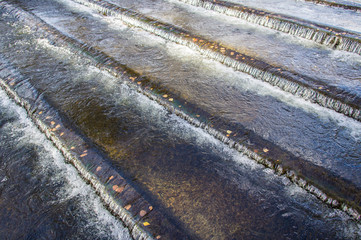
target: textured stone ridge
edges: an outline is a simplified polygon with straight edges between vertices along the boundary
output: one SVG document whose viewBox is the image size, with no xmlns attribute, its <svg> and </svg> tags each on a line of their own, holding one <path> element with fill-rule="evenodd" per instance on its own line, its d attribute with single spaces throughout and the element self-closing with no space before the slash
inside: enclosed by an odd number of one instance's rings
<svg viewBox="0 0 361 240">
<path fill-rule="evenodd" d="M 355 3 L 349 2 L 339 2 L 332 0 L 306 0 L 304 1 L 311 2 L 318 4 L 329 6 L 341 8 L 349 10 L 357 11 L 361 12 L 361 5 Z"/>
<path fill-rule="evenodd" d="M 361 37 L 359 34 L 352 32 L 347 32 L 341 29 L 326 26 L 309 21 L 285 15 L 272 13 L 238 4 L 220 0 L 177 0 L 194 6 L 201 7 L 245 20 L 249 22 L 299 37 L 307 39 L 334 49 L 342 50 L 359 54 L 361 54 Z"/>
<path fill-rule="evenodd" d="M 269 142 L 238 124 L 233 124 L 221 119 L 215 118 L 185 100 L 161 87 L 153 84 L 150 79 L 141 76 L 127 67 L 120 64 L 102 52 L 66 36 L 29 13 L 9 6 L 5 6 L 7 10 L 22 19 L 25 23 L 32 22 L 31 26 L 37 28 L 56 44 L 67 47 L 79 53 L 83 53 L 92 60 L 95 66 L 108 72 L 122 80 L 141 93 L 165 107 L 171 112 L 186 120 L 191 124 L 204 129 L 211 135 L 228 145 L 267 167 L 272 169 L 278 174 L 287 176 L 291 181 L 310 192 L 329 205 L 343 210 L 356 219 L 360 220 L 360 189 L 345 180 L 336 177 L 329 171 L 296 157 L 291 153 L 284 151 L 274 144 Z M 72 131 L 67 131 L 54 110 L 50 110 L 42 105 L 38 94 L 32 89 L 34 96 L 26 98 L 30 103 L 23 101 L 22 96 L 18 97 L 14 87 L 18 81 L 14 76 L 7 76 L 2 83 L 3 88 L 21 105 L 26 109 L 40 128 L 44 124 L 44 131 L 60 149 L 65 149 L 70 146 L 70 150 L 62 151 L 68 160 L 74 164 L 83 175 L 94 187 L 102 197 L 104 201 L 115 214 L 119 215 L 132 231 L 134 237 L 149 232 L 152 237 L 169 236 L 165 239 L 175 239 L 179 236 L 188 237 L 181 230 L 166 220 L 167 219 L 144 199 L 131 189 L 131 184 L 127 182 L 101 159 L 99 154 Z M 27 86 L 22 79 L 20 87 Z M 309 176 L 309 168 L 314 174 Z M 83 141 L 83 143 L 73 144 L 78 141 Z M 113 200 L 119 198 L 119 202 Z M 1 68 L 5 69 L 4 64 Z"/>
<path fill-rule="evenodd" d="M 292 94 L 338 112 L 355 119 L 361 122 L 361 99 L 354 96 L 349 96 L 340 90 L 334 87 L 305 76 L 299 73 L 290 72 L 278 67 L 275 67 L 265 62 L 246 55 L 229 48 L 219 43 L 210 41 L 170 24 L 164 23 L 136 12 L 117 6 L 106 1 L 94 0 L 72 0 L 99 11 L 103 14 L 118 17 L 126 24 L 140 28 L 163 38 L 188 47 L 211 59 L 215 60 L 237 71 L 243 72 Z M 256 12 L 249 10 L 249 14 L 255 14 Z M 211 4 L 217 4 L 212 1 Z"/>
<path fill-rule="evenodd" d="M 91 184 L 101 198 L 108 209 L 126 225 L 134 239 L 188 239 L 187 235 L 170 221 L 166 216 L 142 196 L 133 186 L 131 181 L 123 178 L 91 144 L 74 130 L 71 126 L 56 110 L 51 107 L 28 81 L 20 76 L 13 68 L 2 61 L 0 64 L 0 75 L 7 77 L 0 78 L 0 86 L 15 102 L 26 110 L 29 116 L 35 124 L 57 148 L 64 156 L 66 161 L 74 166 L 85 180 Z"/>
</svg>

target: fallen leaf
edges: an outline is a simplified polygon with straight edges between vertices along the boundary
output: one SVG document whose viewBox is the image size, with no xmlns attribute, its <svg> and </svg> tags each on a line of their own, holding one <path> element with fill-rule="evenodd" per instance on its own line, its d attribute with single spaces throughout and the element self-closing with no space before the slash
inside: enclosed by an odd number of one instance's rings
<svg viewBox="0 0 361 240">
<path fill-rule="evenodd" d="M 127 204 L 124 208 L 127 210 L 129 210 L 131 207 L 130 203 L 128 206 Z"/>
<path fill-rule="evenodd" d="M 151 206 L 149 206 L 149 210 L 152 211 L 153 209 L 153 207 Z"/>
<path fill-rule="evenodd" d="M 53 121 L 51 121 L 51 125 L 55 125 L 55 122 Z"/>
<path fill-rule="evenodd" d="M 142 217 L 144 216 L 148 213 L 146 211 L 142 210 L 141 210 L 139 214 L 141 218 Z"/>
<path fill-rule="evenodd" d="M 87 155 L 87 153 L 83 153 L 85 154 L 81 154 L 80 157 L 88 156 Z"/>
<path fill-rule="evenodd" d="M 229 134 L 231 134 L 233 132 L 230 130 L 225 131 Z"/>
<path fill-rule="evenodd" d="M 41 111 L 37 114 L 41 115 L 43 112 Z"/>
<path fill-rule="evenodd" d="M 169 101 L 173 102 L 171 101 L 175 100 L 173 98 L 169 98 Z"/>
<path fill-rule="evenodd" d="M 165 94 L 164 93 L 163 98 L 167 98 L 168 96 L 169 95 Z"/>
<path fill-rule="evenodd" d="M 96 169 L 97 172 L 101 170 L 103 168 L 100 166 L 99 165 Z"/>
<path fill-rule="evenodd" d="M 147 222 L 144 222 L 143 225 L 145 226 L 149 226 L 151 224 Z"/>
<path fill-rule="evenodd" d="M 269 149 L 265 148 L 263 148 L 263 150 L 265 153 L 269 152 Z"/>
<path fill-rule="evenodd" d="M 60 136 L 63 136 L 64 134 L 64 132 L 62 132 L 61 131 Z"/>
<path fill-rule="evenodd" d="M 113 190 L 119 193 L 121 193 L 124 189 L 125 188 L 117 185 L 115 185 L 111 188 L 113 188 Z"/>
</svg>

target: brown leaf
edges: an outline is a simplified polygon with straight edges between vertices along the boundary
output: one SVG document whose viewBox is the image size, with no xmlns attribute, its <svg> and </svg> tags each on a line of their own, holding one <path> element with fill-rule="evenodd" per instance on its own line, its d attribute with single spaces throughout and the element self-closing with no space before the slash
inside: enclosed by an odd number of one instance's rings
<svg viewBox="0 0 361 240">
<path fill-rule="evenodd" d="M 141 210 L 139 214 L 141 218 L 142 217 L 144 216 L 148 213 L 146 211 L 142 210 Z"/>
</svg>

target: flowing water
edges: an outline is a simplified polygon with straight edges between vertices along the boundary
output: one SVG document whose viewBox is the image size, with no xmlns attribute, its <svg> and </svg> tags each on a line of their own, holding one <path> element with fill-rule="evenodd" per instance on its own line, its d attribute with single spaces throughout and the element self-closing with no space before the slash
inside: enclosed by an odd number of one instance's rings
<svg viewBox="0 0 361 240">
<path fill-rule="evenodd" d="M 37 0 L 33 1 L 0 1 L 0 5 L 18 8 L 18 13 L 2 7 L 0 22 L 0 79 L 14 79 L 17 83 L 13 87 L 20 95 L 24 86 L 30 86 L 81 136 L 104 157 L 111 167 L 129 181 L 141 195 L 190 239 L 356 239 L 361 235 L 359 220 L 361 180 L 361 125 L 359 121 L 305 100 L 206 57 L 195 51 L 138 28 L 130 27 L 118 18 L 101 14 L 94 9 L 69 0 Z M 130 239 L 129 230 L 102 205 L 92 188 L 81 179 L 54 146 L 28 119 L 25 111 L 0 91 L 0 161 L 1 193 L 0 236 L 9 239 Z M 177 1 L 113 1 L 113 3 L 196 33 L 213 41 L 217 41 L 275 65 L 303 74 L 347 93 L 353 104 L 359 107 L 361 58 L 359 54 L 327 49 L 311 42 L 235 20 L 231 17 L 186 5 Z M 277 173 L 253 160 L 255 153 L 262 157 L 279 161 L 310 183 L 306 187 L 282 172 Z M 121 76 L 114 76 L 114 71 L 125 66 L 152 83 L 150 92 L 139 82 L 130 83 Z M 98 51 L 108 58 L 109 68 L 103 69 L 93 51 Z M 228 138 L 238 139 L 248 149 L 240 152 L 229 143 Z M 63 39 L 71 37 L 73 42 L 54 37 L 40 26 L 54 27 Z M 324 193 L 311 189 L 312 183 Z M 77 44 L 85 44 L 81 52 Z M 346 13 L 358 18 L 357 13 Z"/>
<path fill-rule="evenodd" d="M 357 32 L 361 33 L 361 26 L 357 23 L 361 21 L 361 14 L 355 14 L 355 12 L 351 10 L 347 10 L 338 8 L 326 7 L 322 5 L 316 5 L 311 2 L 288 0 L 283 1 L 277 0 L 231 0 L 230 2 L 238 3 L 272 12 L 277 13 L 294 16 L 295 17 L 331 26 L 339 27 L 343 29 Z"/>
</svg>

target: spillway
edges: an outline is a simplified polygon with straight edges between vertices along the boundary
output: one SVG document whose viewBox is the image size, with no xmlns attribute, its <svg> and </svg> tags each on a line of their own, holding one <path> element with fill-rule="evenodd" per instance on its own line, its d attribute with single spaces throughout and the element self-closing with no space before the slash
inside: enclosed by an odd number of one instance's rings
<svg viewBox="0 0 361 240">
<path fill-rule="evenodd" d="M 10 0 L 0 2 L 0 81 L 1 179 L 2 205 L 8 206 L 1 215 L 0 233 L 10 239 L 25 238 L 55 238 L 150 239 L 326 239 L 358 239 L 361 233 L 360 216 L 361 185 L 360 164 L 361 154 L 360 91 L 361 56 L 356 52 L 334 48 L 271 28 L 267 28 L 220 12 L 194 5 L 189 1 L 145 1 L 55 0 L 32 1 Z M 339 7 L 335 9 L 325 4 L 301 3 L 315 11 L 325 8 L 318 20 L 291 11 L 278 13 L 296 19 L 339 29 L 345 26 L 332 24 L 324 15 L 340 13 L 358 20 L 360 12 Z M 218 1 L 214 3 L 230 6 L 241 3 L 251 9 L 256 7 L 246 1 Z M 25 214 L 30 215 L 13 234 L 5 234 Z M 346 35 L 357 35 L 357 24 L 351 25 Z M 29 202 L 26 208 L 14 200 L 15 196 Z M 77 230 L 66 227 L 69 221 L 77 226 Z M 276 11 L 265 3 L 263 11 Z M 54 218 L 57 212 L 64 221 Z M 26 164 L 19 170 L 16 164 Z M 38 225 L 31 225 L 35 218 Z M 51 206 L 57 210 L 49 212 Z"/>
</svg>

